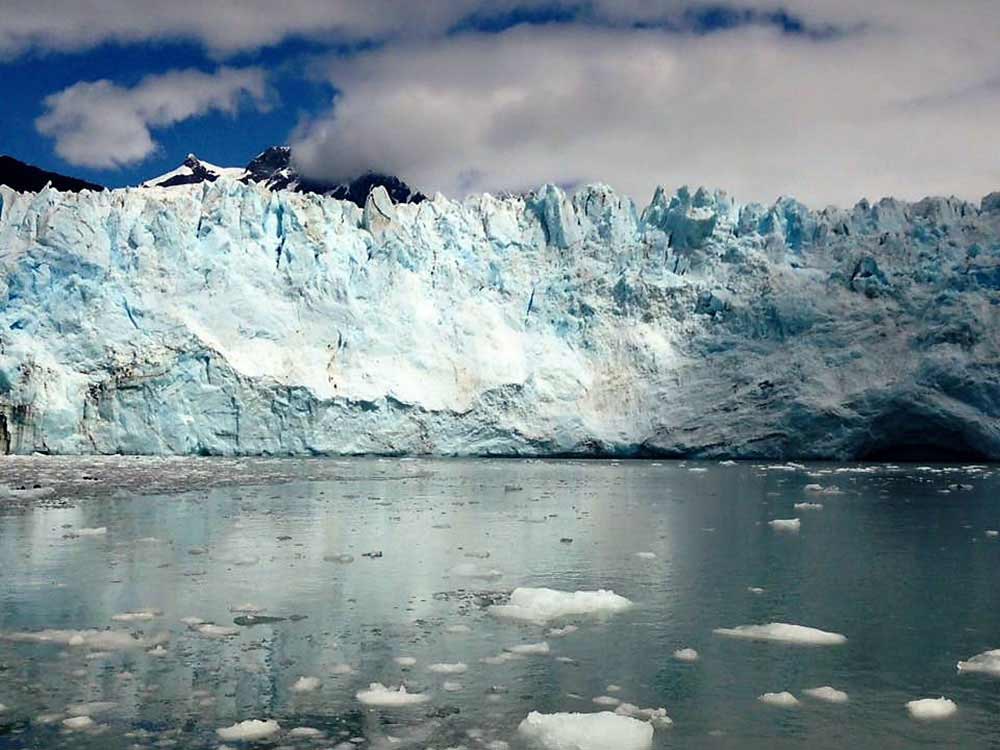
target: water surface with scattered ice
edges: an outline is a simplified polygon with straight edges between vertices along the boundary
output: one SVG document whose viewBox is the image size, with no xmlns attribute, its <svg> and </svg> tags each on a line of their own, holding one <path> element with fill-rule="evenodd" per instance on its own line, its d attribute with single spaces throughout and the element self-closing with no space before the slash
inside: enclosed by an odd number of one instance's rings
<svg viewBox="0 0 1000 750">
<path fill-rule="evenodd" d="M 0 748 L 292 747 L 301 748 L 561 748 L 610 736 L 629 748 L 836 748 L 985 747 L 1000 743 L 1000 538 L 1000 477 L 997 467 L 613 461 L 60 458 L 8 456 L 0 467 Z"/>
</svg>

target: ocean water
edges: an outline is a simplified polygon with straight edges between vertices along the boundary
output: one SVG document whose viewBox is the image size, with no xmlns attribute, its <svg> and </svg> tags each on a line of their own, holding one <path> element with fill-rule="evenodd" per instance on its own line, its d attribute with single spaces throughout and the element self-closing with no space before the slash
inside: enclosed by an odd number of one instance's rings
<svg viewBox="0 0 1000 750">
<path fill-rule="evenodd" d="M 246 719 L 275 720 L 281 728 L 256 747 L 477 748 L 526 748 L 517 726 L 530 713 L 614 711 L 599 696 L 666 711 L 674 724 L 654 729 L 654 748 L 837 748 L 988 747 L 1000 745 L 1000 676 L 959 672 L 956 663 L 1000 646 L 1000 537 L 1000 477 L 995 467 L 615 461 L 53 458 L 4 458 L 1 478 L 0 538 L 0 748 L 209 748 L 250 746 L 216 732 Z M 634 603 L 622 612 L 565 616 L 546 623 L 501 619 L 492 609 L 519 587 L 543 587 L 570 592 L 609 589 Z M 715 629 L 776 622 L 803 625 L 847 636 L 842 644 L 810 646 L 727 638 Z M 426 696 L 423 704 L 393 708 L 365 706 L 356 695 L 374 682 Z M 953 716 L 918 722 L 906 710 L 907 701 L 945 696 L 958 706 Z M 802 691 L 826 684 L 849 694 L 847 704 L 822 703 Z M 768 706 L 757 697 L 784 690 L 799 698 L 795 707 Z M 506 649 L 544 642 L 549 652 L 514 656 Z M 798 531 L 774 529 L 768 521 L 800 518 Z M 697 649 L 697 662 L 678 661 L 674 651 Z M 446 675 L 430 668 L 433 664 L 466 665 Z"/>
</svg>

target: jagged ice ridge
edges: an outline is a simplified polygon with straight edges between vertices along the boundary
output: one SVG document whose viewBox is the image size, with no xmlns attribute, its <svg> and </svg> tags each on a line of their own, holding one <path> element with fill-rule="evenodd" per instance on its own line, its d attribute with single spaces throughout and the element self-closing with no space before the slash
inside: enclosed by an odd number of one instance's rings
<svg viewBox="0 0 1000 750">
<path fill-rule="evenodd" d="M 382 187 L 374 190 L 363 208 L 324 196 L 277 191 L 223 177 L 209 184 L 77 193 L 0 191 L 0 452 L 195 454 L 555 454 L 837 458 L 888 456 L 927 449 L 998 460 L 1000 444 L 1000 193 L 978 206 L 952 198 L 906 204 L 892 199 L 815 212 L 788 198 L 770 207 L 738 204 L 721 192 L 658 191 L 644 212 L 603 184 L 585 187 L 571 196 L 550 185 L 524 197 L 479 196 L 394 205 Z"/>
</svg>

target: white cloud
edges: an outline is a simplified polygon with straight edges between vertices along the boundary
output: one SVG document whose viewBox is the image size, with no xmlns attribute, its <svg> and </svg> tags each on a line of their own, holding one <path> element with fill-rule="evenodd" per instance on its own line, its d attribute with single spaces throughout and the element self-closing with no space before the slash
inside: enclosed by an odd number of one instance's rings
<svg viewBox="0 0 1000 750">
<path fill-rule="evenodd" d="M 1000 152 L 994 146 L 1000 117 L 999 55 L 1000 15 L 979 0 L 942 4 L 921 0 L 864 3 L 853 0 L 790 0 L 788 8 L 819 25 L 835 23 L 856 31 L 821 41 L 763 26 L 745 26 L 707 35 L 575 24 L 520 27 L 498 34 L 474 34 L 391 44 L 352 58 L 331 60 L 327 76 L 340 92 L 329 114 L 300 128 L 295 144 L 302 167 L 315 177 L 344 177 L 370 167 L 398 174 L 423 190 L 441 190 L 452 195 L 481 190 L 521 189 L 545 182 L 605 181 L 645 202 L 655 185 L 704 184 L 726 188 L 742 200 L 770 200 L 787 193 L 813 204 L 849 204 L 864 196 L 894 195 L 913 198 L 929 193 L 955 193 L 972 199 L 1000 185 Z M 631 18 L 657 4 L 604 3 Z"/>
<path fill-rule="evenodd" d="M 173 71 L 160 75 L 149 75 L 133 88 L 121 87 L 107 80 L 78 83 L 45 98 L 46 113 L 37 119 L 36 126 L 40 133 L 54 138 L 57 153 L 69 163 L 96 168 L 113 168 L 141 162 L 158 148 L 150 129 L 165 127 L 213 110 L 234 114 L 246 100 L 261 110 L 269 107 L 269 94 L 265 71 L 258 68 L 222 68 L 211 74 L 196 70 Z"/>
</svg>

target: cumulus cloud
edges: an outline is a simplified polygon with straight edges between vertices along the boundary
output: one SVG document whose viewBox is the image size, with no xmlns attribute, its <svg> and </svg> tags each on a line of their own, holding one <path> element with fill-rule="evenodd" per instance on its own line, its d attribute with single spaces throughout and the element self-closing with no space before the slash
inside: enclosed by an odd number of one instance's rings
<svg viewBox="0 0 1000 750">
<path fill-rule="evenodd" d="M 164 74 L 148 76 L 132 88 L 125 88 L 107 80 L 77 83 L 44 99 L 46 111 L 36 122 L 37 131 L 54 139 L 57 153 L 69 163 L 96 168 L 113 168 L 141 162 L 158 148 L 151 130 L 168 126 L 213 110 L 233 114 L 247 100 L 259 109 L 270 107 L 270 96 L 265 72 L 258 68 L 223 68 L 211 73 L 194 70 L 172 71 Z"/>
<path fill-rule="evenodd" d="M 886 194 L 915 198 L 928 193 L 953 193 L 972 198 L 994 189 L 1000 181 L 1000 153 L 993 146 L 1000 109 L 996 39 L 1000 37 L 1000 15 L 979 0 L 942 4 L 917 0 L 864 3 L 853 0 L 790 0 L 785 9 L 817 28 L 845 29 L 834 34 L 791 33 L 775 24 L 737 23 L 717 33 L 699 34 L 621 24 L 608 27 L 577 23 L 512 28 L 498 34 L 472 33 L 392 44 L 328 64 L 328 78 L 339 92 L 328 115 L 304 125 L 294 138 L 301 169 L 313 177 L 340 178 L 368 168 L 396 173 L 422 188 L 457 195 L 480 190 L 524 189 L 548 181 L 565 183 L 602 180 L 644 201 L 656 185 L 705 184 L 727 188 L 740 199 L 770 200 L 788 193 L 813 204 L 845 203 Z M 656 18 L 663 5 L 637 2 L 605 4 L 607 18 L 643 20 L 643 11 Z"/>
</svg>

